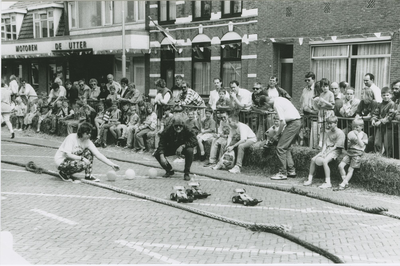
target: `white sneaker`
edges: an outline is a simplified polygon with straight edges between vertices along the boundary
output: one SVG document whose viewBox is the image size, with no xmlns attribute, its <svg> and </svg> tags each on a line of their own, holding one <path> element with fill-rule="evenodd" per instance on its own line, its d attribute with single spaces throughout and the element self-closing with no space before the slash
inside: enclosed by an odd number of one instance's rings
<svg viewBox="0 0 400 266">
<path fill-rule="evenodd" d="M 322 189 L 331 188 L 332 187 L 331 183 L 325 183 L 327 182 L 323 183 L 323 184 L 318 187 Z"/>
<path fill-rule="evenodd" d="M 270 179 L 275 180 L 286 180 L 287 178 L 287 176 L 281 173 L 279 173 L 275 174 L 276 175 L 270 177 Z"/>
<path fill-rule="evenodd" d="M 229 172 L 234 174 L 239 173 L 241 172 L 240 167 L 236 165 L 231 169 L 227 171 L 229 171 Z"/>
<path fill-rule="evenodd" d="M 306 186 L 310 186 L 312 184 L 312 180 L 306 180 L 308 181 L 304 181 L 303 185 Z"/>
</svg>

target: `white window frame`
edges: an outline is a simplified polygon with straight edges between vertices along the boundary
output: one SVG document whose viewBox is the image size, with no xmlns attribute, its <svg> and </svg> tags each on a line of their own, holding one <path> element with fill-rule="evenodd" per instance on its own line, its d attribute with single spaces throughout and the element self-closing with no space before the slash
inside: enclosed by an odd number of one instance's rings
<svg viewBox="0 0 400 266">
<path fill-rule="evenodd" d="M 15 15 L 12 15 L 8 16 L 3 16 L 1 20 L 1 25 L 2 29 L 1 32 L 4 37 L 2 35 L 1 39 L 4 40 L 14 40 L 18 39 L 18 37 L 16 25 L 16 17 Z M 10 32 L 6 31 L 6 26 L 9 25 L 5 23 L 6 18 L 10 20 L 10 27 L 11 31 Z M 7 34 L 11 34 L 11 38 L 7 38 Z M 13 30 L 13 26 L 15 26 L 15 33 Z M 13 37 L 15 34 L 15 38 Z"/>
<path fill-rule="evenodd" d="M 77 29 L 79 24 L 78 7 L 78 3 L 75 1 L 68 3 L 68 13 L 70 14 L 69 16 L 69 28 L 73 29 Z M 71 14 L 73 14 L 75 18 L 75 25 L 72 25 L 72 16 Z"/>
<path fill-rule="evenodd" d="M 54 10 L 52 9 L 44 9 L 46 10 L 41 10 L 33 13 L 33 24 L 34 38 L 43 38 L 54 37 L 56 36 L 56 32 L 54 20 Z M 48 36 L 47 37 L 43 37 L 42 34 L 42 22 L 45 21 L 47 22 L 47 32 Z M 49 21 L 53 23 L 53 36 L 51 36 L 50 31 L 50 25 Z M 38 33 L 36 31 L 36 23 L 39 23 L 39 29 L 40 27 L 39 35 L 38 37 Z M 40 18 L 40 17 L 42 14 L 46 14 L 46 20 Z M 49 14 L 51 12 L 52 12 L 52 16 L 50 19 Z M 35 18 L 37 14 L 39 18 Z"/>
</svg>

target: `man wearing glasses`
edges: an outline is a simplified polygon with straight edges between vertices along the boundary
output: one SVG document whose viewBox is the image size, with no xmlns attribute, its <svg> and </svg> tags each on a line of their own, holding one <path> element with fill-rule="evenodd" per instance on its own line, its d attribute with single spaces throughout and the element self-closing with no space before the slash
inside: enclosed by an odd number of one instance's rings
<svg viewBox="0 0 400 266">
<path fill-rule="evenodd" d="M 184 155 L 185 157 L 184 174 L 184 180 L 190 180 L 190 168 L 192 164 L 194 155 L 193 154 L 193 149 L 197 144 L 197 139 L 195 134 L 187 128 L 184 124 L 184 120 L 180 117 L 176 117 L 172 122 L 172 126 L 168 127 L 161 133 L 159 145 L 157 149 L 154 154 L 154 156 L 160 164 L 166 171 L 165 175 L 163 177 L 167 178 L 174 175 L 174 171 L 171 165 L 168 161 L 166 157 L 168 156 L 175 155 L 179 156 Z"/>
<path fill-rule="evenodd" d="M 106 85 L 109 92 L 110 90 L 110 86 L 113 85 L 115 89 L 117 94 L 120 94 L 121 92 L 121 85 L 117 82 L 113 80 L 114 78 L 112 74 L 108 74 L 107 77 L 108 83 Z"/>
<path fill-rule="evenodd" d="M 262 86 L 260 82 L 255 82 L 253 86 L 253 90 L 252 97 L 253 107 L 261 108 L 259 101 L 260 97 L 263 95 L 268 96 L 267 90 L 264 88 Z"/>
</svg>

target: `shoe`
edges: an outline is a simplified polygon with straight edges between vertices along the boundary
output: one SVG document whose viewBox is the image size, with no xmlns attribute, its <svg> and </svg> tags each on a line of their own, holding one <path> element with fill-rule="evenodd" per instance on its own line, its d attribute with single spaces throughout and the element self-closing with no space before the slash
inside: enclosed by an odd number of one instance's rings
<svg viewBox="0 0 400 266">
<path fill-rule="evenodd" d="M 333 189 L 333 191 L 341 191 L 346 189 L 350 186 L 348 184 L 344 185 L 340 184 L 338 187 Z"/>
<path fill-rule="evenodd" d="M 133 147 L 129 146 L 125 146 L 124 149 L 131 149 Z"/>
<path fill-rule="evenodd" d="M 70 177 L 70 176 L 65 173 L 61 171 L 59 171 L 59 177 L 60 177 L 62 181 L 68 182 L 72 182 L 73 181 Z"/>
<path fill-rule="evenodd" d="M 287 178 L 287 176 L 286 175 L 281 173 L 277 173 L 276 175 L 270 177 L 270 179 L 275 180 L 286 180 Z"/>
<path fill-rule="evenodd" d="M 11 133 L 11 139 L 14 139 L 15 137 L 15 133 L 13 133 L 15 132 Z"/>
<path fill-rule="evenodd" d="M 142 154 L 145 153 L 146 150 L 144 149 L 140 149 L 138 152 L 138 154 Z"/>
<path fill-rule="evenodd" d="M 297 177 L 297 175 L 295 171 L 291 172 L 288 172 L 287 177 L 293 178 Z"/>
<path fill-rule="evenodd" d="M 212 163 L 208 162 L 202 166 L 207 167 L 212 167 L 216 166 L 216 163 Z"/>
<path fill-rule="evenodd" d="M 108 146 L 104 143 L 102 143 L 101 146 L 102 148 L 106 148 Z"/>
<path fill-rule="evenodd" d="M 312 181 L 310 180 L 306 180 L 308 181 L 304 181 L 303 185 L 306 186 L 310 186 L 312 183 Z"/>
<path fill-rule="evenodd" d="M 232 168 L 233 169 L 227 170 L 231 173 L 236 174 L 241 172 L 240 167 L 236 165 Z"/>
<path fill-rule="evenodd" d="M 168 171 L 161 177 L 168 178 L 173 175 L 175 174 L 173 170 L 169 171 Z"/>
<path fill-rule="evenodd" d="M 89 177 L 85 177 L 85 180 L 96 182 L 100 182 L 100 179 L 97 178 L 92 175 Z"/>
<path fill-rule="evenodd" d="M 211 169 L 216 170 L 217 170 L 221 169 L 221 165 L 220 167 L 218 164 L 213 167 L 211 167 Z"/>
<path fill-rule="evenodd" d="M 190 181 L 191 179 L 189 175 L 190 174 L 184 174 L 184 180 L 186 181 Z"/>
<path fill-rule="evenodd" d="M 200 155 L 200 161 L 205 161 L 206 159 L 206 155 L 204 154 L 202 155 Z"/>
<path fill-rule="evenodd" d="M 333 186 L 329 183 L 324 182 L 326 183 L 324 183 L 318 187 L 322 189 L 330 188 Z"/>
</svg>

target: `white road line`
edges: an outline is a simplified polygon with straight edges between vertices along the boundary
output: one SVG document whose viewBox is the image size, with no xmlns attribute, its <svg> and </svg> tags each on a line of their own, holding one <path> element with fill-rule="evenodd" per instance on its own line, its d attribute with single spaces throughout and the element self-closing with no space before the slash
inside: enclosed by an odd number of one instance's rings
<svg viewBox="0 0 400 266">
<path fill-rule="evenodd" d="M 165 263 L 174 264 L 181 264 L 181 262 L 169 258 L 158 253 L 152 252 L 151 251 L 140 246 L 123 240 L 117 240 L 115 242 L 128 247 L 136 250 L 144 254 L 155 258 Z"/>
<path fill-rule="evenodd" d="M 27 157 L 42 158 L 54 158 L 54 156 L 42 156 L 26 155 L 13 155 L 5 154 L 7 155 L 3 155 L 1 156 L 8 157 Z"/>
<path fill-rule="evenodd" d="M 32 209 L 29 211 L 32 211 L 43 215 L 50 218 L 57 220 L 61 222 L 66 223 L 70 225 L 77 225 L 78 223 L 68 219 L 55 215 L 39 209 Z"/>
<path fill-rule="evenodd" d="M 55 197 L 77 198 L 92 199 L 101 199 L 116 200 L 120 200 L 139 201 L 146 201 L 148 200 L 138 199 L 123 198 L 109 197 L 100 197 L 90 196 L 70 195 L 50 194 L 35 193 L 31 193 L 11 192 L 1 192 L 1 194 L 10 195 L 21 195 L 36 196 Z"/>
<path fill-rule="evenodd" d="M 10 169 L 1 169 L 1 171 L 8 172 L 18 172 L 31 173 L 28 171 L 24 170 Z"/>
<path fill-rule="evenodd" d="M 237 253 L 270 254 L 277 254 L 288 255 L 294 254 L 302 256 L 319 256 L 319 254 L 310 252 L 305 252 L 283 251 L 279 251 L 271 249 L 267 250 L 263 249 L 258 249 L 250 248 L 244 249 L 232 248 L 224 247 L 226 248 L 216 247 L 208 247 L 200 246 L 202 247 L 193 246 L 189 246 L 184 244 L 179 245 L 177 244 L 175 245 L 159 243 L 155 243 L 133 242 L 128 242 L 124 240 L 118 240 L 114 242 L 127 246 L 132 247 L 132 246 L 155 247 L 169 249 L 174 249 L 197 250 L 201 250 L 213 252 L 230 252 Z"/>
</svg>

